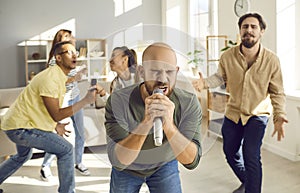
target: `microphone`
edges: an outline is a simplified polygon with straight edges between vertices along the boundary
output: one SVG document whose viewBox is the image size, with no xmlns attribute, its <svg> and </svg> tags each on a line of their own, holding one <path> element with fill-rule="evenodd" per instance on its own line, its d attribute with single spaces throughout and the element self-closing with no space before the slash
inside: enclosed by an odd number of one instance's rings
<svg viewBox="0 0 300 193">
<path fill-rule="evenodd" d="M 156 117 L 154 120 L 153 126 L 154 140 L 154 144 L 157 146 L 161 146 L 162 144 L 163 136 L 162 119 L 161 117 Z M 154 89 L 154 90 L 152 94 L 158 93 L 163 95 L 163 91 L 164 90 L 156 88 L 158 89 Z"/>
<path fill-rule="evenodd" d="M 93 79 L 95 78 L 91 79 L 91 86 L 93 86 L 97 84 L 97 79 Z"/>
<path fill-rule="evenodd" d="M 91 79 L 91 86 L 93 86 L 97 84 L 97 79 Z M 88 91 L 93 91 L 97 89 L 93 88 Z M 93 106 L 93 104 L 89 104 L 92 106 Z"/>
</svg>

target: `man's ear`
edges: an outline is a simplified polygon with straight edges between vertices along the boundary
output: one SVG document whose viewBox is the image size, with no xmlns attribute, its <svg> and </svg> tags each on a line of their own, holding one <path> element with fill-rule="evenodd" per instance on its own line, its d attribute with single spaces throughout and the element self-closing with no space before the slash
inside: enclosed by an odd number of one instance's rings
<svg viewBox="0 0 300 193">
<path fill-rule="evenodd" d="M 145 79 L 145 74 L 144 67 L 142 65 L 138 65 L 137 68 L 138 73 L 141 78 L 144 79 Z"/>
<path fill-rule="evenodd" d="M 61 55 L 56 55 L 55 57 L 56 61 L 61 61 L 62 59 Z"/>
</svg>

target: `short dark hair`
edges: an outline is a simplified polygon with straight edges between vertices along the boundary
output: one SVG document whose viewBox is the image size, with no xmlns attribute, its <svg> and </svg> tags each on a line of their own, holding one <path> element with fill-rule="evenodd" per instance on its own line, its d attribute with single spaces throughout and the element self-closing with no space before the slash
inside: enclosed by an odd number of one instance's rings
<svg viewBox="0 0 300 193">
<path fill-rule="evenodd" d="M 249 17 L 253 17 L 257 19 L 259 22 L 260 28 L 264 30 L 266 29 L 266 24 L 261 15 L 257 13 L 248 13 L 240 17 L 238 23 L 239 29 L 241 29 L 242 22 L 247 18 Z"/>
<path fill-rule="evenodd" d="M 54 46 L 54 56 L 55 56 L 63 51 L 62 48 L 63 45 L 68 44 L 74 45 L 74 42 L 70 41 L 63 41 L 56 43 Z"/>
</svg>

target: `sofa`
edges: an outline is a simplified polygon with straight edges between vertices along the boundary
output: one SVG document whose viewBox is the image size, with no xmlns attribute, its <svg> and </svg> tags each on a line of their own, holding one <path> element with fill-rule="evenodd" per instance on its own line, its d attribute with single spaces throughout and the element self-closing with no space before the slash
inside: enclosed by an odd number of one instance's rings
<svg viewBox="0 0 300 193">
<path fill-rule="evenodd" d="M 84 108 L 84 119 L 85 135 L 86 141 L 85 139 L 86 146 L 94 146 L 105 145 L 106 143 L 106 132 L 104 124 L 105 120 L 105 108 L 106 101 L 98 95 L 97 99 L 97 103 L 101 105 L 96 108 L 95 104 L 92 104 Z M 78 86 L 79 86 L 81 98 L 85 96 L 87 91 L 90 86 L 90 82 L 89 83 L 87 80 L 79 82 Z M 103 87 L 106 91 L 108 93 L 109 93 L 110 83 L 110 81 L 99 81 L 98 79 L 98 84 Z"/>
<path fill-rule="evenodd" d="M 10 105 L 13 103 L 24 88 L 25 87 L 17 87 L 19 88 L 0 89 L 0 124 L 4 114 L 6 113 Z M 0 159 L 6 156 L 12 155 L 16 153 L 16 148 L 14 143 L 10 141 L 4 132 L 0 129 Z"/>
</svg>

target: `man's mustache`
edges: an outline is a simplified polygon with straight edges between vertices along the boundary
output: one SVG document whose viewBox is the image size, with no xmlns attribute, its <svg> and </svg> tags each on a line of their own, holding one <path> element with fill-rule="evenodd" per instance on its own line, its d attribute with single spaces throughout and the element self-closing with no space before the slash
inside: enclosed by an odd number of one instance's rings
<svg viewBox="0 0 300 193">
<path fill-rule="evenodd" d="M 253 37 L 255 36 L 249 33 L 246 33 L 242 36 L 244 37 L 248 36 L 248 35 L 252 37 Z"/>
</svg>

